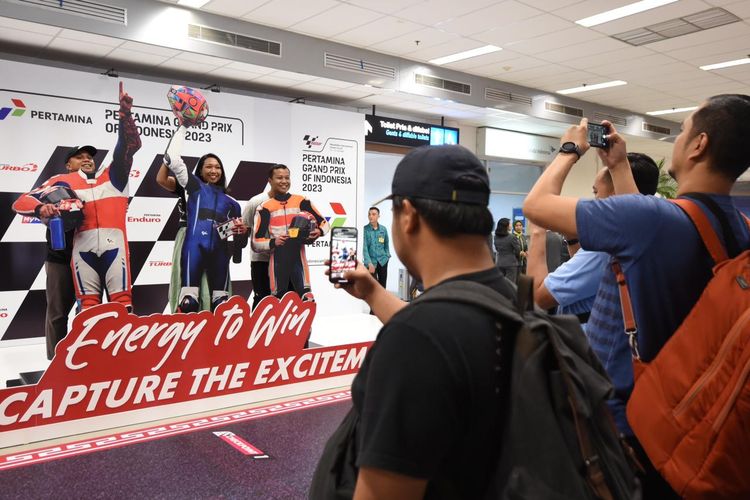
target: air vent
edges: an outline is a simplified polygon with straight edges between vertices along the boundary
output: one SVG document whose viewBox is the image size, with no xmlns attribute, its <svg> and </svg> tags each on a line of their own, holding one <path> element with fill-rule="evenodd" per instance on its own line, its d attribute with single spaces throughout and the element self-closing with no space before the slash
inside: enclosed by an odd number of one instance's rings
<svg viewBox="0 0 750 500">
<path fill-rule="evenodd" d="M 465 83 L 457 82 L 423 74 L 415 73 L 415 82 L 416 84 L 467 95 L 471 95 L 471 85 Z"/>
<path fill-rule="evenodd" d="M 645 131 L 663 135 L 671 135 L 671 129 L 667 127 L 660 126 L 654 125 L 643 121 L 642 126 L 642 130 Z"/>
<path fill-rule="evenodd" d="M 528 96 L 491 88 L 485 88 L 485 99 L 491 101 L 502 102 L 517 103 L 524 104 L 531 107 L 532 102 L 532 98 Z"/>
<path fill-rule="evenodd" d="M 564 105 L 557 103 L 545 101 L 545 109 L 552 112 L 564 114 L 572 116 L 580 117 L 584 117 L 583 109 Z"/>
<path fill-rule="evenodd" d="M 606 120 L 616 125 L 623 126 L 627 126 L 627 118 L 619 116 L 600 112 L 594 112 L 592 121 L 595 123 L 599 123 L 603 120 Z"/>
<path fill-rule="evenodd" d="M 35 6 L 56 11 L 80 16 L 95 20 L 115 23 L 123 25 L 127 25 L 127 9 L 117 6 L 108 5 L 88 0 L 11 0 L 16 3 Z"/>
<path fill-rule="evenodd" d="M 277 56 L 281 56 L 281 44 L 276 42 L 220 30 L 192 24 L 188 24 L 188 36 L 193 39 L 252 51 Z"/>
<path fill-rule="evenodd" d="M 681 36 L 700 31 L 741 21 L 739 17 L 721 8 L 713 8 L 701 12 L 673 19 L 641 28 L 613 35 L 612 37 L 631 45 L 638 46 Z"/>
<path fill-rule="evenodd" d="M 325 67 L 364 74 L 375 77 L 384 78 L 391 80 L 396 80 L 397 76 L 397 69 L 393 67 L 359 59 L 333 54 L 326 52 L 324 62 Z"/>
</svg>

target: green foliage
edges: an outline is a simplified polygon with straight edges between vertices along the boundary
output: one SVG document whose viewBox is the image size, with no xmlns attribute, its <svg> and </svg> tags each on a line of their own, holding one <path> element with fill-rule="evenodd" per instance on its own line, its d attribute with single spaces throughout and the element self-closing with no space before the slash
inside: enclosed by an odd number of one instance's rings
<svg viewBox="0 0 750 500">
<path fill-rule="evenodd" d="M 677 185 L 674 179 L 669 174 L 665 166 L 665 158 L 663 158 L 656 164 L 659 168 L 659 180 L 656 193 L 667 199 L 672 199 L 676 197 L 677 193 Z"/>
</svg>

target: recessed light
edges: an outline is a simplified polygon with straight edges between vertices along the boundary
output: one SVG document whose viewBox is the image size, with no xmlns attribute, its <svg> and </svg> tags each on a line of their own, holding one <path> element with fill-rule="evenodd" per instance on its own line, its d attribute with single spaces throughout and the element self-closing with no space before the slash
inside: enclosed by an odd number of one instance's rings
<svg viewBox="0 0 750 500">
<path fill-rule="evenodd" d="M 691 106 L 689 107 L 675 108 L 653 111 L 646 112 L 647 115 L 656 116 L 675 113 L 679 113 L 683 112 L 692 111 L 698 108 L 697 106 Z"/>
<path fill-rule="evenodd" d="M 711 70 L 720 69 L 735 66 L 746 64 L 750 64 L 750 57 L 746 57 L 746 58 L 729 61 L 718 63 L 708 65 L 700 66 L 700 69 L 708 71 Z"/>
<path fill-rule="evenodd" d="M 560 90 L 556 92 L 564 95 L 570 94 L 589 91 L 602 89 L 612 87 L 619 86 L 628 84 L 627 82 L 619 80 L 589 85 L 588 84 L 578 87 Z"/>
<path fill-rule="evenodd" d="M 576 23 L 585 27 L 590 27 L 605 23 L 614 20 L 629 16 L 675 2 L 676 0 L 644 0 L 614 9 L 592 16 L 575 21 Z"/>
<path fill-rule="evenodd" d="M 501 48 L 493 45 L 487 45 L 485 46 L 470 50 L 431 60 L 429 62 L 436 65 L 442 65 L 458 61 L 495 52 L 502 50 Z"/>
<path fill-rule="evenodd" d="M 178 5 L 181 5 L 189 7 L 198 9 L 202 7 L 207 4 L 210 0 L 178 0 Z"/>
</svg>

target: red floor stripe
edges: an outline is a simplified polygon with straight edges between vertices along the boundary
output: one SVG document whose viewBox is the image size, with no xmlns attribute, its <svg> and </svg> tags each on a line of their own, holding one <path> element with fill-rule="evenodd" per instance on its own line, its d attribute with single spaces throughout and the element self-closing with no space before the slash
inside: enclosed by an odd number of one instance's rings
<svg viewBox="0 0 750 500">
<path fill-rule="evenodd" d="M 50 447 L 0 456 L 0 470 L 4 470 L 97 451 L 132 444 L 224 425 L 228 422 L 240 422 L 322 406 L 350 399 L 351 395 L 349 390 L 334 392 L 250 409 L 232 412 L 134 431 L 63 444 Z"/>
</svg>

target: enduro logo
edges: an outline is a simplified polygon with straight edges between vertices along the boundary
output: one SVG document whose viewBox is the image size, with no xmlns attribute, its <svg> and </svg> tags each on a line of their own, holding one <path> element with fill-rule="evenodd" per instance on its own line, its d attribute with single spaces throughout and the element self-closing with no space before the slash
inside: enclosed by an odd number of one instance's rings
<svg viewBox="0 0 750 500">
<path fill-rule="evenodd" d="M 20 99 L 12 98 L 11 100 L 15 108 L 4 107 L 0 108 L 0 120 L 4 120 L 9 114 L 14 117 L 19 117 L 23 115 L 26 111 L 26 106 L 24 102 Z"/>
</svg>

